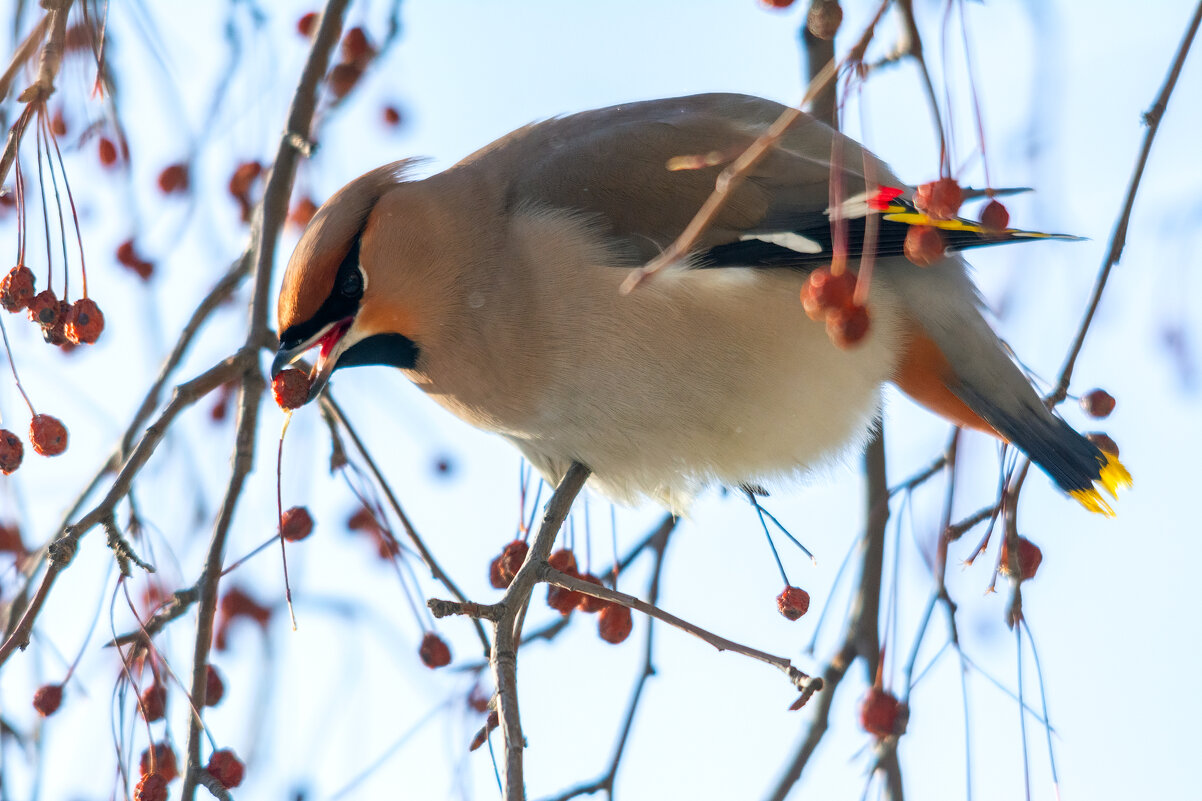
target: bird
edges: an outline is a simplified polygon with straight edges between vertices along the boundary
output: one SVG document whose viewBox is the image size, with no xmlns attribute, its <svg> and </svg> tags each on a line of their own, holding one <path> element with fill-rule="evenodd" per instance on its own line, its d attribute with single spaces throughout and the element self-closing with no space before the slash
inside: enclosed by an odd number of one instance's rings
<svg viewBox="0 0 1202 801">
<path fill-rule="evenodd" d="M 628 103 L 544 120 L 517 129 L 434 176 L 414 179 L 412 160 L 386 164 L 352 181 L 321 206 L 301 236 L 284 273 L 278 299 L 279 346 L 271 368 L 273 377 L 316 347 L 309 402 L 319 396 L 334 371 L 353 366 L 392 365 L 441 406 L 471 424 L 504 437 L 554 486 L 575 461 L 591 470 L 590 485 L 612 499 L 632 505 L 649 499 L 681 512 L 707 487 L 761 487 L 831 464 L 866 443 L 881 411 L 883 385 L 889 382 L 956 425 L 984 431 L 1022 451 L 1060 488 L 1092 511 L 1112 514 L 1103 496 L 1131 483 L 1125 467 L 1050 410 L 990 326 L 959 250 L 982 245 L 1061 237 L 1012 229 L 991 232 L 966 219 L 936 220 L 915 206 L 914 191 L 856 142 L 804 113 L 746 176 L 685 258 L 629 292 L 621 291 L 631 272 L 668 249 L 712 191 L 720 168 L 776 122 L 785 107 L 767 99 L 735 94 L 705 94 Z M 807 281 L 841 253 L 852 274 L 870 253 L 875 263 L 867 303 L 871 324 L 860 342 L 842 348 L 801 307 Z M 906 258 L 903 240 L 914 225 L 940 228 L 946 248 L 925 267 Z M 673 167 L 699 155 L 702 163 L 692 170 Z"/>
</svg>

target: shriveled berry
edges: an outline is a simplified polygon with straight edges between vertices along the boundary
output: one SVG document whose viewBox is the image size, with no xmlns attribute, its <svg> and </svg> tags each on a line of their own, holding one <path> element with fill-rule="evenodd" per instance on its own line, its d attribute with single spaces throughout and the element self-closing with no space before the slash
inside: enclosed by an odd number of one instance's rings
<svg viewBox="0 0 1202 801">
<path fill-rule="evenodd" d="M 1019 536 L 1018 540 L 1017 567 L 1017 576 L 1019 581 L 1025 581 L 1034 577 L 1042 561 L 1042 551 L 1038 546 L 1026 538 Z M 1003 540 L 1000 557 L 1000 571 L 1007 576 L 1015 576 L 1015 566 L 1013 561 L 1008 538 Z"/>
<path fill-rule="evenodd" d="M 16 434 L 6 429 L 0 429 L 0 470 L 4 475 L 8 475 L 18 469 L 22 462 L 24 450 L 23 443 Z"/>
<path fill-rule="evenodd" d="M 160 742 L 144 750 L 140 758 L 140 774 L 144 777 L 151 775 L 157 775 L 168 783 L 178 777 L 178 765 L 175 753 L 167 742 Z"/>
<path fill-rule="evenodd" d="M 282 371 L 272 379 L 272 390 L 275 401 L 279 407 L 285 410 L 292 410 L 304 405 L 308 401 L 311 384 L 310 376 L 304 371 L 293 368 L 289 368 Z"/>
<path fill-rule="evenodd" d="M 577 563 L 572 551 L 568 549 L 559 549 L 552 553 L 548 558 L 548 562 L 551 567 L 562 572 L 570 574 L 575 574 L 577 570 Z"/>
<path fill-rule="evenodd" d="M 351 515 L 346 524 L 348 529 L 354 531 L 367 531 L 379 527 L 374 515 L 370 509 L 366 506 L 361 506 Z"/>
<path fill-rule="evenodd" d="M 902 733 L 897 731 L 898 720 L 901 704 L 895 696 L 879 687 L 872 687 L 862 699 L 859 710 L 860 722 L 863 729 L 879 738 Z"/>
<path fill-rule="evenodd" d="M 528 544 L 522 540 L 515 539 L 506 545 L 501 555 L 500 562 L 500 568 L 501 576 L 507 585 L 511 583 L 524 562 L 529 550 Z"/>
<path fill-rule="evenodd" d="M 498 556 L 491 561 L 489 567 L 489 582 L 492 587 L 496 589 L 506 589 L 512 581 L 512 578 L 506 580 L 502 573 L 501 568 L 502 556 Z"/>
<path fill-rule="evenodd" d="M 843 11 L 837 0 L 825 0 L 824 2 L 812 4 L 807 17 L 807 26 L 810 33 L 818 39 L 829 40 L 834 38 L 843 20 Z"/>
<path fill-rule="evenodd" d="M 316 30 L 320 17 L 319 12 L 308 12 L 299 18 L 296 25 L 297 32 L 302 36 L 308 38 L 312 37 Z"/>
<path fill-rule="evenodd" d="M 1114 440 L 1107 434 L 1100 432 L 1091 432 L 1084 435 L 1087 440 L 1100 450 L 1116 458 L 1119 456 L 1119 448 Z"/>
<path fill-rule="evenodd" d="M 828 336 L 837 347 L 847 349 L 859 343 L 866 335 L 870 328 L 870 319 L 866 306 L 850 304 L 828 313 L 826 319 L 826 329 Z"/>
<path fill-rule="evenodd" d="M 435 632 L 427 632 L 423 637 L 419 649 L 419 656 L 424 665 L 432 669 L 444 667 L 451 662 L 451 654 L 448 646 Z"/>
<path fill-rule="evenodd" d="M 357 26 L 348 30 L 342 39 L 341 48 L 343 59 L 346 63 L 353 64 L 364 68 L 375 55 L 376 51 L 369 39 L 364 28 Z"/>
<path fill-rule="evenodd" d="M 574 591 L 554 585 L 548 585 L 547 604 L 565 617 L 575 610 L 584 596 Z"/>
<path fill-rule="evenodd" d="M 53 322 L 48 325 L 43 323 L 41 330 L 44 341 L 54 346 L 63 346 L 64 350 L 69 351 L 75 347 L 75 343 L 70 342 L 67 337 L 67 319 L 72 309 L 72 303 L 62 299 L 59 303 L 59 310 Z"/>
<path fill-rule="evenodd" d="M 842 308 L 850 303 L 856 286 L 856 276 L 847 270 L 835 276 L 828 269 L 820 268 L 811 272 L 801 295 L 803 307 L 810 319 L 820 321 L 826 318 L 827 312 Z"/>
<path fill-rule="evenodd" d="M 221 749 L 213 753 L 205 769 L 215 779 L 225 788 L 231 789 L 240 785 L 244 776 L 244 766 L 231 749 Z"/>
<path fill-rule="evenodd" d="M 955 217 L 963 201 L 963 192 L 957 181 L 951 178 L 942 178 L 938 180 L 923 184 L 918 187 L 914 196 L 914 206 L 935 220 L 948 220 Z"/>
<path fill-rule="evenodd" d="M 777 596 L 777 602 L 780 613 L 790 621 L 794 621 L 806 614 L 810 605 L 810 596 L 804 589 L 789 585 Z"/>
<path fill-rule="evenodd" d="M 53 456 L 61 454 L 66 450 L 68 442 L 68 434 L 64 425 L 55 417 L 44 414 L 36 414 L 32 419 L 30 427 L 30 440 L 35 452 L 45 456 Z"/>
<path fill-rule="evenodd" d="M 577 607 L 581 612 L 592 614 L 597 613 L 604 609 L 608 602 L 599 598 L 578 592 L 579 600 Z M 581 579 L 597 586 L 604 586 L 603 582 L 596 576 L 589 574 L 584 574 L 579 576 Z"/>
<path fill-rule="evenodd" d="M 56 109 L 52 117 L 50 125 L 52 133 L 57 137 L 62 137 L 66 135 L 68 131 L 68 127 L 61 109 Z"/>
<path fill-rule="evenodd" d="M 1084 395 L 1080 399 L 1080 405 L 1084 412 L 1092 417 L 1100 419 L 1108 417 L 1114 411 L 1116 404 L 1115 398 L 1102 389 L 1094 389 Z"/>
<path fill-rule="evenodd" d="M 158 177 L 158 188 L 165 194 L 180 193 L 188 191 L 190 183 L 190 169 L 186 163 L 177 163 L 166 166 L 160 173 Z"/>
<path fill-rule="evenodd" d="M 286 541 L 295 542 L 303 540 L 312 532 L 314 523 L 312 517 L 305 506 L 294 506 L 284 512 L 280 524 L 280 534 Z"/>
<path fill-rule="evenodd" d="M 106 167 L 114 166 L 117 162 L 118 158 L 118 152 L 115 143 L 107 137 L 100 137 L 98 141 L 98 156 L 101 164 Z"/>
<path fill-rule="evenodd" d="M 794 0 L 760 0 L 761 4 L 767 8 L 778 9 L 784 9 L 788 8 L 793 4 Z"/>
<path fill-rule="evenodd" d="M 67 340 L 75 344 L 94 344 L 104 329 L 105 321 L 104 316 L 96 303 L 89 298 L 82 298 L 71 305 L 69 310 L 65 317 L 65 335 Z"/>
<path fill-rule="evenodd" d="M 229 193 L 236 198 L 247 198 L 255 180 L 262 174 L 263 167 L 258 161 L 246 161 L 238 165 L 231 176 L 228 186 Z"/>
<path fill-rule="evenodd" d="M 160 742 L 142 752 L 140 760 L 140 772 L 142 776 L 147 776 L 152 774 L 160 776 L 168 783 L 178 777 L 178 765 L 175 753 L 167 742 Z M 153 769 L 151 765 L 152 749 L 154 762 Z"/>
<path fill-rule="evenodd" d="M 1009 213 L 1002 203 L 994 199 L 989 202 L 983 209 L 980 216 L 980 222 L 985 231 L 992 234 L 998 234 L 1006 230 L 1009 224 Z"/>
<path fill-rule="evenodd" d="M 56 712 L 60 707 L 63 696 L 63 689 L 61 684 L 48 684 L 40 687 L 34 692 L 33 705 L 36 711 L 43 717 L 48 717 Z"/>
<path fill-rule="evenodd" d="M 602 639 L 612 644 L 618 644 L 624 641 L 630 634 L 633 626 L 631 612 L 629 608 L 619 604 L 609 603 L 601 611 L 599 617 L 599 634 Z"/>
<path fill-rule="evenodd" d="M 327 80 L 331 94 L 336 98 L 341 99 L 350 93 L 355 87 L 363 75 L 363 71 L 358 65 L 347 63 L 339 63 L 332 68 L 327 76 Z"/>
<path fill-rule="evenodd" d="M 35 296 L 35 277 L 32 271 L 28 267 L 19 264 L 11 269 L 0 282 L 0 306 L 11 313 L 27 308 Z"/>
<path fill-rule="evenodd" d="M 225 689 L 223 681 L 217 670 L 210 664 L 206 666 L 206 685 L 205 706 L 216 706 L 222 699 L 224 695 Z"/>
<path fill-rule="evenodd" d="M 0 523 L 0 553 L 13 555 L 20 558 L 28 553 L 23 541 L 19 527 L 15 524 Z"/>
<path fill-rule="evenodd" d="M 904 242 L 904 255 L 912 262 L 921 267 L 928 267 L 943 257 L 945 250 L 945 246 L 942 235 L 938 229 L 931 226 L 913 225 L 908 229 Z"/>
<path fill-rule="evenodd" d="M 307 226 L 317 212 L 318 208 L 317 204 L 309 197 L 302 197 L 293 206 L 289 212 L 287 222 L 296 228 L 303 229 Z"/>
<path fill-rule="evenodd" d="M 134 801 L 167 801 L 169 781 L 158 773 L 142 775 L 135 789 Z"/>
<path fill-rule="evenodd" d="M 53 326 L 59 317 L 60 307 L 60 302 L 52 289 L 47 289 L 33 296 L 28 305 L 28 315 L 30 320 L 42 326 Z"/>
<path fill-rule="evenodd" d="M 140 696 L 140 706 L 147 722 L 152 722 L 164 718 L 167 695 L 167 691 L 164 685 L 155 682 L 146 688 Z"/>
</svg>

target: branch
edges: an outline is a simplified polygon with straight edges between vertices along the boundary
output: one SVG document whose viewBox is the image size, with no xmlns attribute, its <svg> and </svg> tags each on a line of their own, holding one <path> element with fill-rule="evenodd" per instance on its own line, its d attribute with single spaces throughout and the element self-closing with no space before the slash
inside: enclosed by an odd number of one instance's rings
<svg viewBox="0 0 1202 801">
<path fill-rule="evenodd" d="M 1156 134 L 1202 19 L 1202 4 L 1200 2 L 1182 40 L 1164 83 L 1153 104 L 1143 117 L 1147 130 L 1131 178 L 1123 207 L 1112 234 L 1107 254 L 1097 276 L 1091 298 L 1060 374 L 1055 390 L 1049 400 L 1050 405 L 1057 405 L 1065 399 L 1075 365 L 1096 312 L 1113 266 L 1119 262 L 1126 243 L 1127 231 L 1135 200 Z"/>
<path fill-rule="evenodd" d="M 495 624 L 494 646 L 490 661 L 498 697 L 498 709 L 503 742 L 503 801 L 520 801 L 524 800 L 523 757 L 524 740 L 521 727 L 517 691 L 517 644 L 520 640 L 522 620 L 532 592 L 540 577 L 540 571 L 550 553 L 556 537 L 590 471 L 578 463 L 573 463 L 546 505 L 542 521 L 524 562 L 506 592 L 500 604 L 505 609 Z"/>
</svg>

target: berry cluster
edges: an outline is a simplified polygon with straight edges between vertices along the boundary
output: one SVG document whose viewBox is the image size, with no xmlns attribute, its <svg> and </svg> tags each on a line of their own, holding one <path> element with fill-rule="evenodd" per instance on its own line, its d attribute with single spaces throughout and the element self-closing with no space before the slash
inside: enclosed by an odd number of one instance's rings
<svg viewBox="0 0 1202 801">
<path fill-rule="evenodd" d="M 812 271 L 801 293 L 802 306 L 810 320 L 825 322 L 827 333 L 833 343 L 840 348 L 849 348 L 859 343 L 870 329 L 870 318 L 866 306 L 856 301 L 855 296 L 857 276 L 846 270 L 836 273 L 829 269 L 820 268 Z"/>
</svg>

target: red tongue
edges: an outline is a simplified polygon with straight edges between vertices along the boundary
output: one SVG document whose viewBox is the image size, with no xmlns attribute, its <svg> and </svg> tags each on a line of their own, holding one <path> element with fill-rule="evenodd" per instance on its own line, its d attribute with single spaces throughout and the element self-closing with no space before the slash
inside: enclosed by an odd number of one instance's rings
<svg viewBox="0 0 1202 801">
<path fill-rule="evenodd" d="M 333 328 L 324 336 L 319 341 L 320 348 L 319 352 L 321 360 L 325 360 L 350 327 L 350 321 L 344 321 Z"/>
</svg>

